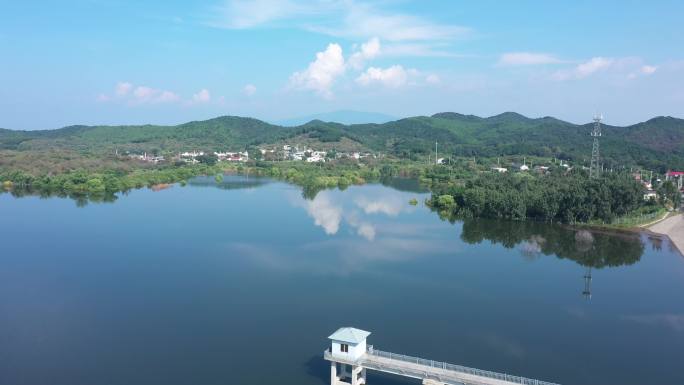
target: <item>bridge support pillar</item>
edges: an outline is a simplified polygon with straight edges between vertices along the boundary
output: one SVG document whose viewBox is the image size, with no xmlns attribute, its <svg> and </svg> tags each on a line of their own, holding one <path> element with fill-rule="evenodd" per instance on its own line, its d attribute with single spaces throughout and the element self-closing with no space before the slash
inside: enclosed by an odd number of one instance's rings
<svg viewBox="0 0 684 385">
<path fill-rule="evenodd" d="M 337 379 L 338 381 L 337 372 L 337 363 L 333 361 L 331 361 L 331 380 L 330 384 L 333 385 L 337 385 Z"/>
<path fill-rule="evenodd" d="M 360 366 L 354 366 L 352 367 L 351 376 L 351 385 L 365 385 L 366 383 L 366 369 Z"/>
</svg>

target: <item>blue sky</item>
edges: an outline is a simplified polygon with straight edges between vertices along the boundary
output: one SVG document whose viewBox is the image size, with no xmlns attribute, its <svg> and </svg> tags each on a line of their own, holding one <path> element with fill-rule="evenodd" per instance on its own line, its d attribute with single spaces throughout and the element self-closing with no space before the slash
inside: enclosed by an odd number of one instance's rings
<svg viewBox="0 0 684 385">
<path fill-rule="evenodd" d="M 342 109 L 379 112 L 400 117 L 448 111 L 487 116 L 511 110 L 533 117 L 549 115 L 581 124 L 599 110 L 610 124 L 630 124 L 659 115 L 684 116 L 684 28 L 681 24 L 684 1 L 444 1 L 264 0 L 152 1 L 82 0 L 34 2 L 1 0 L 0 9 L 0 127 L 18 129 L 55 128 L 72 124 L 177 123 L 223 115 L 237 115 L 276 120 Z"/>
</svg>

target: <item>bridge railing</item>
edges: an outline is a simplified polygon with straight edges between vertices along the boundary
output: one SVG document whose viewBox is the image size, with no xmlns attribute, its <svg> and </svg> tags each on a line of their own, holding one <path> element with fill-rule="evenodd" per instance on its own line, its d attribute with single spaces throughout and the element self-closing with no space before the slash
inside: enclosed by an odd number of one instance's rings
<svg viewBox="0 0 684 385">
<path fill-rule="evenodd" d="M 367 348 L 367 354 L 378 357 L 426 366 L 439 369 L 477 376 L 506 381 L 526 385 L 559 385 L 559 384 L 517 376 L 500 373 L 457 365 L 431 360 L 383 351 L 375 349 L 370 344 Z"/>
</svg>

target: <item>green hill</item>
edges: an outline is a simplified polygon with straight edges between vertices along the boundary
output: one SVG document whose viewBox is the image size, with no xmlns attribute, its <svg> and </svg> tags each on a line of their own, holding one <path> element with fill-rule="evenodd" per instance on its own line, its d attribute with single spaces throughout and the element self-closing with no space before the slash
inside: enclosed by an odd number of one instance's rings
<svg viewBox="0 0 684 385">
<path fill-rule="evenodd" d="M 0 150 L 29 151 L 65 150 L 91 154 L 111 153 L 116 149 L 120 151 L 141 151 L 167 153 L 196 149 L 213 150 L 239 150 L 249 146 L 288 143 L 305 143 L 329 148 L 350 143 L 358 148 L 405 157 L 423 157 L 433 152 L 435 141 L 439 142 L 440 153 L 464 157 L 491 157 L 510 155 L 557 157 L 581 163 L 588 161 L 591 150 L 591 124 L 577 125 L 550 117 L 530 118 L 510 111 L 486 118 L 449 112 L 429 116 L 413 117 L 380 124 L 360 124 L 346 125 L 315 120 L 300 126 L 286 127 L 269 124 L 257 119 L 229 116 L 171 126 L 142 125 L 136 126 L 71 126 L 55 130 L 31 131 L 17 131 L 0 129 Z M 621 127 L 604 125 L 601 141 L 601 152 L 607 167 L 639 166 L 662 171 L 672 168 L 684 169 L 684 120 L 670 117 L 659 117 L 631 126 Z"/>
</svg>

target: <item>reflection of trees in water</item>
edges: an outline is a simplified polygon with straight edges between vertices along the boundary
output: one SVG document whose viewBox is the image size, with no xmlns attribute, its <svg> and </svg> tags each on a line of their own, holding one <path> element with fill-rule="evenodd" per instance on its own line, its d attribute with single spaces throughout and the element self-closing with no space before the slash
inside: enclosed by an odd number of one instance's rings
<svg viewBox="0 0 684 385">
<path fill-rule="evenodd" d="M 222 181 L 218 182 L 214 177 L 207 177 L 203 176 L 194 178 L 188 181 L 188 185 L 195 187 L 212 187 L 227 190 L 244 189 L 258 187 L 270 182 L 270 180 L 266 178 L 260 178 L 252 177 L 250 178 L 238 176 L 237 177 L 233 176 L 224 177 Z"/>
<path fill-rule="evenodd" d="M 528 258 L 534 258 L 540 255 L 555 255 L 559 258 L 572 260 L 583 266 L 598 268 L 630 265 L 638 262 L 644 251 L 644 246 L 637 234 L 615 232 L 584 230 L 577 230 L 564 226 L 530 222 L 519 222 L 498 220 L 470 219 L 464 221 L 461 239 L 468 243 L 473 244 L 488 240 L 496 244 L 500 244 L 507 248 L 513 248 L 519 245 L 522 255 Z"/>
<path fill-rule="evenodd" d="M 39 191 L 28 188 L 14 188 L 9 192 L 14 198 L 35 197 L 40 197 L 41 199 L 56 198 L 68 198 L 74 200 L 78 208 L 79 207 L 84 207 L 91 203 L 114 203 L 119 197 L 113 193 L 70 193 L 68 194 L 61 191 L 40 190 Z"/>
<path fill-rule="evenodd" d="M 420 193 L 425 193 L 429 191 L 419 183 L 418 179 L 413 178 L 391 177 L 387 177 L 380 180 L 382 185 L 398 191 Z M 349 186 L 326 187 L 313 184 L 302 184 L 302 197 L 307 200 L 313 200 L 317 195 L 320 192 L 327 189 L 338 189 L 342 191 L 346 190 Z"/>
<path fill-rule="evenodd" d="M 388 177 L 385 177 L 380 180 L 382 185 L 387 186 L 399 191 L 417 193 L 426 193 L 430 191 L 426 187 L 421 185 L 419 180 L 416 178 Z"/>
<path fill-rule="evenodd" d="M 314 186 L 306 185 L 302 187 L 302 196 L 305 200 L 309 200 L 310 201 L 314 200 L 317 195 L 320 191 L 324 190 L 325 188 L 318 186 Z"/>
</svg>

